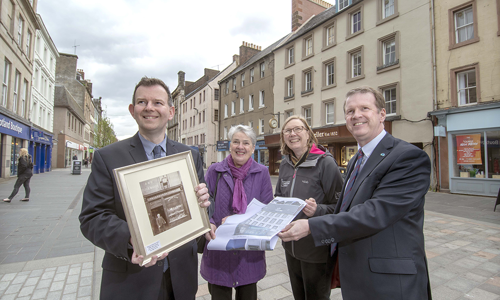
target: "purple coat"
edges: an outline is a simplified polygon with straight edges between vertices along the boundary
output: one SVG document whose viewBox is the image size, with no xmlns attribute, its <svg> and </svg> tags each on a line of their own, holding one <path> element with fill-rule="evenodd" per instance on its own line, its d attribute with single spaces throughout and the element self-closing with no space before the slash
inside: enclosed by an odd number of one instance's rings
<svg viewBox="0 0 500 300">
<path fill-rule="evenodd" d="M 223 251 L 209 250 L 205 247 L 202 258 L 200 272 L 203 278 L 212 284 L 229 287 L 235 287 L 255 283 L 264 277 L 266 273 L 265 255 L 264 251 Z M 226 159 L 221 162 L 212 164 L 207 171 L 205 179 L 211 195 L 214 189 L 218 173 L 222 173 L 218 183 L 214 214 L 211 220 L 216 226 L 220 226 L 222 219 L 227 216 L 234 214 L 232 211 L 232 199 L 234 184 L 232 176 Z M 273 198 L 272 186 L 268 169 L 264 166 L 252 160 L 253 162 L 243 182 L 243 185 L 248 199 L 248 203 L 254 198 L 266 204 L 270 202 Z"/>
</svg>

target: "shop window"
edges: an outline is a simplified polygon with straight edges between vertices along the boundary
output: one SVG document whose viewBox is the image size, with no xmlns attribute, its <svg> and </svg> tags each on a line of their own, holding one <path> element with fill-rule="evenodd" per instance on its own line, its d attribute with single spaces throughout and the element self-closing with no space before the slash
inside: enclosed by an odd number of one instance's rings
<svg viewBox="0 0 500 300">
<path fill-rule="evenodd" d="M 464 178 L 487 178 L 500 179 L 500 131 L 486 131 L 482 132 L 478 132 L 452 135 L 453 150 L 453 169 L 452 176 Z"/>
</svg>

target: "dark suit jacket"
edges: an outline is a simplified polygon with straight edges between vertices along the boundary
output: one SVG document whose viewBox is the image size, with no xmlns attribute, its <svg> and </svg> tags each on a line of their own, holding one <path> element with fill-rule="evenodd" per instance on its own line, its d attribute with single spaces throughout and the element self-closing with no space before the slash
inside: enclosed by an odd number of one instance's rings
<svg viewBox="0 0 500 300">
<path fill-rule="evenodd" d="M 334 214 L 310 219 L 309 224 L 316 246 L 337 242 L 340 281 L 343 298 L 351 300 L 420 300 L 431 299 L 428 273 L 424 247 L 424 238 L 423 231 L 425 195 L 429 187 L 431 167 L 429 157 L 425 152 L 410 144 L 395 138 L 388 133 L 376 147 L 358 175 L 351 191 L 345 199 L 339 200 Z M 353 158 L 348 164 L 348 172 L 342 194 L 355 162 Z M 347 201 L 347 212 L 339 212 L 342 201 Z"/>
<path fill-rule="evenodd" d="M 148 160 L 138 133 L 131 138 L 113 144 L 96 151 L 92 162 L 92 172 L 89 177 L 83 196 L 82 211 L 79 217 L 83 235 L 94 244 L 106 251 L 102 264 L 103 270 L 100 299 L 157 299 L 160 290 L 163 273 L 163 260 L 150 268 L 141 267 L 130 262 L 132 250 L 128 248 L 128 243 L 131 236 L 129 230 L 119 194 L 113 174 L 113 169 L 141 162 Z M 169 253 L 168 258 L 174 293 L 176 299 L 194 299 L 198 286 L 198 262 L 196 242 L 194 240 Z M 184 145 L 167 139 L 167 155 L 191 150 L 200 182 L 204 182 L 202 163 L 199 153 Z"/>
</svg>

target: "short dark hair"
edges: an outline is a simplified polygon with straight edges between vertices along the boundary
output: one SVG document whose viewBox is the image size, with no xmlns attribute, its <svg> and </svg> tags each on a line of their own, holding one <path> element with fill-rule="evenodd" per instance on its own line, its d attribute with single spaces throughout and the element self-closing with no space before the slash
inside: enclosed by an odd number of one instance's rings
<svg viewBox="0 0 500 300">
<path fill-rule="evenodd" d="M 379 112 L 383 109 L 385 109 L 385 98 L 384 98 L 382 93 L 376 89 L 373 88 L 368 86 L 362 86 L 357 88 L 356 88 L 349 91 L 346 95 L 343 108 L 345 114 L 345 110 L 347 99 L 352 95 L 360 93 L 361 94 L 372 93 L 375 98 L 375 104 Z"/>
<path fill-rule="evenodd" d="M 135 87 L 132 100 L 132 105 L 135 105 L 135 98 L 137 89 L 141 86 L 146 86 L 146 87 L 158 85 L 164 88 L 167 93 L 168 97 L 168 104 L 171 108 L 174 105 L 173 102 L 170 91 L 168 87 L 161 79 L 155 78 L 150 78 L 146 76 L 143 76 L 139 82 Z"/>
</svg>

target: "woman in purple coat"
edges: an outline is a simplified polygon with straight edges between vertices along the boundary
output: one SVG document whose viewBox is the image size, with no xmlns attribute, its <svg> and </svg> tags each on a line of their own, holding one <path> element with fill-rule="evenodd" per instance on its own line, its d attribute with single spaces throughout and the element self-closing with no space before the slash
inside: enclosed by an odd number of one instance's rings
<svg viewBox="0 0 500 300">
<path fill-rule="evenodd" d="M 257 137 L 251 127 L 243 125 L 237 125 L 230 128 L 228 135 L 230 142 L 230 155 L 221 162 L 212 164 L 207 171 L 205 178 L 210 194 L 213 195 L 219 172 L 221 175 L 216 190 L 216 197 L 214 203 L 215 208 L 213 216 L 210 220 L 212 231 L 205 235 L 207 240 L 214 237 L 216 228 L 222 224 L 226 217 L 235 214 L 242 214 L 246 212 L 247 205 L 255 198 L 265 204 L 269 203 L 273 198 L 272 186 L 268 169 L 254 161 L 251 157 L 254 151 Z M 201 265 L 201 275 L 208 283 L 209 290 L 213 299 L 232 299 L 232 288 L 236 289 L 236 300 L 257 300 L 257 282 L 265 276 L 266 270 L 265 255 L 264 251 L 224 251 L 208 250 L 205 245 Z"/>
</svg>

